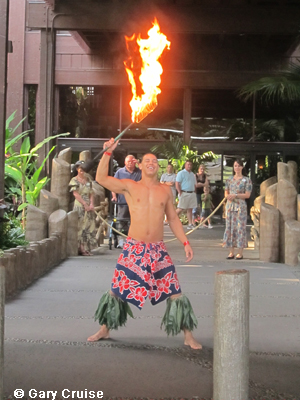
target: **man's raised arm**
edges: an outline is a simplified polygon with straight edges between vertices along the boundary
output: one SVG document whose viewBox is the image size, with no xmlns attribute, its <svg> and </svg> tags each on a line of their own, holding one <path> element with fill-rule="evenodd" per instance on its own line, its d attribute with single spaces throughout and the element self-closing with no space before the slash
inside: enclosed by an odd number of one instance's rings
<svg viewBox="0 0 300 400">
<path fill-rule="evenodd" d="M 113 150 L 118 146 L 118 140 L 115 144 L 113 138 L 109 141 L 104 143 L 103 148 L 108 150 L 104 152 L 104 153 L 99 163 L 96 174 L 96 181 L 107 189 L 116 193 L 121 193 L 126 190 L 126 180 L 120 180 L 116 178 L 112 177 L 108 175 L 109 163 Z"/>
</svg>

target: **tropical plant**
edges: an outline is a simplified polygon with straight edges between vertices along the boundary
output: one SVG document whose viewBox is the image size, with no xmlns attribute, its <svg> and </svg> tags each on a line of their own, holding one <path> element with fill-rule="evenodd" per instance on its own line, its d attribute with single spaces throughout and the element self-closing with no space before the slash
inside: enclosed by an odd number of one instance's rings
<svg viewBox="0 0 300 400">
<path fill-rule="evenodd" d="M 208 137 L 217 136 L 232 141 L 238 140 L 249 141 L 253 140 L 253 131 L 252 120 L 240 118 L 238 119 L 210 119 L 209 121 L 203 120 L 198 121 L 197 124 L 201 130 L 201 137 Z M 284 139 L 284 129 L 285 125 L 283 120 L 267 120 L 257 119 L 255 122 L 255 141 L 279 141 Z"/>
<path fill-rule="evenodd" d="M 0 224 L 0 229 L 1 233 L 0 238 L 0 249 L 4 250 L 12 248 L 19 246 L 23 246 L 28 244 L 28 241 L 25 240 L 25 234 L 21 223 L 18 219 L 14 217 L 10 217 L 5 212 L 4 217 L 4 222 Z"/>
<path fill-rule="evenodd" d="M 275 75 L 261 78 L 261 79 L 251 82 L 245 85 L 239 90 L 238 95 L 240 98 L 246 101 L 252 98 L 257 94 L 259 95 L 260 99 L 267 104 L 271 104 L 277 101 L 292 103 L 300 100 L 300 65 L 293 63 L 291 63 L 288 68 L 282 71 L 278 71 Z"/>
<path fill-rule="evenodd" d="M 20 204 L 18 207 L 18 211 L 24 210 L 22 214 L 25 216 L 25 209 L 29 204 L 36 205 L 41 189 L 47 184 L 50 179 L 47 177 L 40 178 L 44 166 L 56 146 L 52 146 L 52 147 L 43 161 L 42 161 L 38 167 L 37 161 L 38 157 L 38 150 L 51 140 L 61 136 L 69 135 L 65 133 L 49 137 L 45 139 L 32 148 L 31 149 L 29 134 L 30 131 L 26 131 L 14 137 L 13 135 L 17 128 L 24 120 L 24 119 L 14 128 L 10 128 L 10 124 L 13 120 L 15 116 L 15 111 L 6 121 L 5 162 L 5 185 L 8 198 L 10 198 L 16 203 L 18 197 Z M 19 151 L 15 151 L 13 147 L 15 145 L 22 140 L 22 143 Z"/>
<path fill-rule="evenodd" d="M 196 172 L 200 163 L 211 161 L 215 159 L 215 155 L 211 152 L 207 152 L 202 154 L 198 154 L 198 151 L 190 144 L 188 145 L 184 144 L 183 139 L 178 137 L 176 137 L 164 143 L 153 147 L 152 146 L 151 151 L 159 157 L 166 159 L 172 164 L 177 171 L 183 169 L 186 161 L 192 161 L 193 163 L 194 172 Z"/>
<path fill-rule="evenodd" d="M 258 141 L 268 141 L 272 142 L 276 141 L 280 141 L 284 140 L 284 122 L 281 120 L 270 120 L 266 121 L 258 120 L 256 121 L 255 134 L 255 140 Z"/>
<path fill-rule="evenodd" d="M 300 97 L 300 64 L 291 63 L 285 70 L 279 71 L 272 76 L 262 78 L 244 85 L 238 92 L 238 97 L 243 100 L 247 101 L 255 96 L 260 101 L 268 106 L 277 107 L 276 113 L 281 115 L 284 120 L 284 133 L 283 140 L 288 141 L 299 141 Z"/>
</svg>

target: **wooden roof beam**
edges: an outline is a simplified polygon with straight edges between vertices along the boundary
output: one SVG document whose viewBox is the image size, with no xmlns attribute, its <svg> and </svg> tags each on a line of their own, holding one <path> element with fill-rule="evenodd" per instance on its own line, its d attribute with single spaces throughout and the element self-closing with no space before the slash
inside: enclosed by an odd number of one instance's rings
<svg viewBox="0 0 300 400">
<path fill-rule="evenodd" d="M 144 29 L 145 22 L 151 21 L 152 15 L 157 17 L 163 32 L 169 35 L 173 33 L 224 34 L 261 34 L 266 35 L 270 34 L 283 35 L 299 33 L 300 8 L 287 6 L 267 7 L 252 6 L 230 7 L 219 6 L 215 7 L 193 6 L 183 7 L 175 4 L 157 5 L 151 13 L 143 8 L 143 3 L 139 6 L 135 4 L 134 9 L 131 3 L 125 0 L 121 3 L 111 3 L 81 2 L 73 0 L 71 4 L 61 2 L 56 4 L 55 12 L 50 11 L 49 16 L 50 22 L 57 13 L 60 17 L 54 20 L 54 28 L 61 30 L 93 30 L 119 32 L 130 34 Z M 48 25 L 45 16 L 46 3 L 28 3 L 28 13 L 27 28 L 42 29 Z"/>
<path fill-rule="evenodd" d="M 89 42 L 82 32 L 80 31 L 70 31 L 71 35 L 86 54 L 90 54 L 91 52 L 91 47 Z"/>
</svg>

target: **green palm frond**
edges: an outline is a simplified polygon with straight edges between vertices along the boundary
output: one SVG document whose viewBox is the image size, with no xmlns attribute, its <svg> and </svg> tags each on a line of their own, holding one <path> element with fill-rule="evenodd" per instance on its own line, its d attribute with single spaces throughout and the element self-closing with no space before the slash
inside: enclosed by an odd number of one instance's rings
<svg viewBox="0 0 300 400">
<path fill-rule="evenodd" d="M 290 103 L 300 100 L 300 65 L 290 64 L 287 70 L 278 72 L 275 76 L 264 77 L 256 81 L 250 82 L 241 88 L 238 93 L 238 97 L 243 100 L 247 101 L 257 94 L 261 100 L 266 102 L 267 104 L 271 104 L 276 101 L 280 101 Z"/>
<path fill-rule="evenodd" d="M 151 148 L 151 151 L 159 156 L 160 155 L 169 160 L 173 158 L 174 158 L 178 159 L 182 157 L 183 145 L 184 145 L 183 140 L 184 139 L 176 137 L 171 140 L 159 145 L 157 145 Z"/>
<path fill-rule="evenodd" d="M 258 141 L 269 141 L 273 142 L 276 141 L 280 141 L 284 139 L 284 125 L 283 121 L 273 120 L 270 120 L 266 121 L 257 121 L 256 124 L 256 131 L 255 140 Z"/>
</svg>

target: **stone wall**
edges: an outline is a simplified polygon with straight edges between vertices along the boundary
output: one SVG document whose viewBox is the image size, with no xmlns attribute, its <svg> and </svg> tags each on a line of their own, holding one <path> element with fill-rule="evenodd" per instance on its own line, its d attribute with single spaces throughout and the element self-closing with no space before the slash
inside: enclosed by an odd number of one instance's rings
<svg viewBox="0 0 300 400">
<path fill-rule="evenodd" d="M 290 161 L 286 164 L 281 162 L 277 163 L 277 177 L 270 178 L 262 183 L 260 187 L 260 196 L 256 198 L 252 212 L 254 218 L 255 232 L 257 235 L 256 243 L 258 243 L 260 255 L 260 260 L 268 262 L 281 262 L 293 266 L 298 265 L 298 257 L 300 250 L 300 241 L 299 237 L 300 231 L 300 217 L 299 213 L 300 207 L 300 199 L 298 193 L 297 165 L 295 161 Z"/>
<path fill-rule="evenodd" d="M 6 298 L 8 298 L 15 294 L 19 291 L 24 289 L 42 276 L 49 270 L 60 263 L 64 259 L 64 255 L 62 253 L 62 234 L 58 232 L 54 232 L 49 238 L 31 242 L 26 246 L 20 246 L 4 251 L 4 255 L 0 259 L 0 264 L 5 267 L 5 288 Z"/>
<path fill-rule="evenodd" d="M 71 178 L 71 169 L 72 149 L 64 149 L 53 162 L 51 181 L 51 191 L 41 190 L 38 207 L 28 205 L 25 237 L 30 243 L 26 246 L 20 246 L 4 251 L 4 255 L 0 259 L 0 264 L 4 266 L 6 271 L 6 297 L 10 297 L 30 284 L 66 258 L 78 255 L 78 243 L 77 239 L 78 221 L 78 215 L 76 211 L 72 211 L 73 206 L 68 185 Z M 106 220 L 108 213 L 108 201 L 105 197 L 105 189 L 93 181 L 93 188 L 95 193 L 94 202 L 95 209 L 102 218 Z M 96 220 L 97 226 L 97 238 L 99 247 L 103 243 L 106 226 L 98 216 Z M 82 152 L 79 159 L 86 159 L 90 156 L 89 152 Z"/>
</svg>

